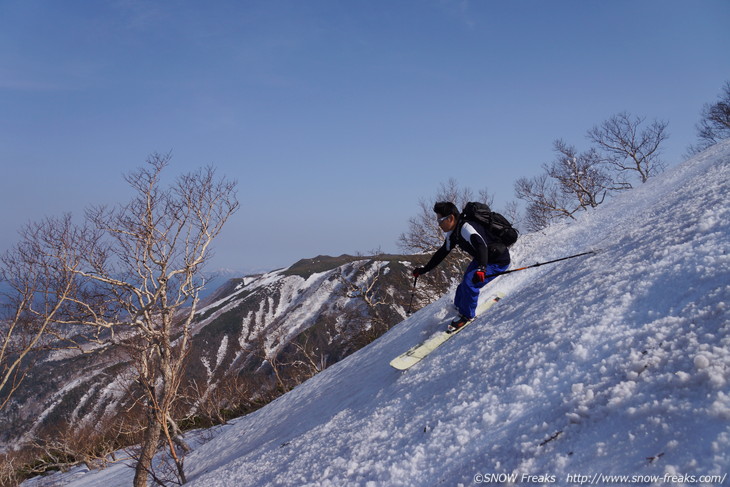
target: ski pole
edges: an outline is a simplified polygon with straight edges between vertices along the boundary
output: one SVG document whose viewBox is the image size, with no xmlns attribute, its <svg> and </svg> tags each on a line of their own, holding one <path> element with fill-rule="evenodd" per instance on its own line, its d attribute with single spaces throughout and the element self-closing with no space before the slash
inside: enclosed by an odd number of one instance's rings
<svg viewBox="0 0 730 487">
<path fill-rule="evenodd" d="M 412 305 L 416 290 L 416 285 L 418 277 L 419 276 L 415 276 L 413 286 L 413 290 L 411 294 L 409 305 L 407 311 L 407 316 L 411 314 L 411 311 Z"/>
<path fill-rule="evenodd" d="M 532 265 L 527 266 L 509 270 L 505 271 L 498 272 L 484 276 L 487 278 L 494 277 L 511 273 L 548 264 L 550 264 L 574 258 L 597 253 L 596 249 L 590 251 L 581 253 L 556 259 L 550 261 L 539 263 L 539 262 Z"/>
</svg>

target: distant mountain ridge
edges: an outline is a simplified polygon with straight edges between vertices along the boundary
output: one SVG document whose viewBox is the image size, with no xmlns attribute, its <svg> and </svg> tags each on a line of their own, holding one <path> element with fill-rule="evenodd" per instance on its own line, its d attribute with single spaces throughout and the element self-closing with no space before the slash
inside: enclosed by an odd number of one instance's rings
<svg viewBox="0 0 730 487">
<path fill-rule="evenodd" d="M 183 416 L 195 416 L 202 403 L 211 400 L 233 381 L 238 388 L 226 394 L 246 396 L 218 398 L 219 406 L 241 411 L 257 407 L 317 372 L 301 369 L 302 360 L 316 356 L 322 368 L 335 363 L 370 341 L 406 316 L 406 308 L 412 285 L 410 269 L 425 256 L 390 255 L 364 256 L 343 255 L 336 257 L 322 255 L 299 261 L 287 268 L 261 274 L 227 279 L 203 298 L 193 326 L 193 343 L 186 373 L 185 395 L 196 394 L 181 404 Z M 40 359 L 0 419 L 0 446 L 17 445 L 36 437 L 43 438 L 60 425 L 73 428 L 111 423 L 122 410 L 131 409 L 135 377 L 132 364 L 120 347 L 112 345 L 90 350 L 85 354 L 67 350 L 48 353 Z M 369 306 L 357 291 L 369 285 L 381 304 Z M 451 281 L 445 277 L 428 298 L 421 294 L 421 300 L 428 301 L 443 293 Z"/>
</svg>

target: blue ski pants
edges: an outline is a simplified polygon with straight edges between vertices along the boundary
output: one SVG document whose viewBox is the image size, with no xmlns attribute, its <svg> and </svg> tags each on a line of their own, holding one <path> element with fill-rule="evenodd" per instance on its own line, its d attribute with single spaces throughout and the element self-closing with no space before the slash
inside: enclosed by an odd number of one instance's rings
<svg viewBox="0 0 730 487">
<path fill-rule="evenodd" d="M 480 264 L 474 259 L 469 265 L 463 277 L 462 281 L 457 288 L 455 296 L 454 303 L 459 313 L 468 318 L 475 318 L 480 289 L 498 276 L 488 277 L 484 282 L 474 283 L 473 280 L 475 274 Z M 486 271 L 487 275 L 507 270 L 510 265 L 487 264 Z"/>
</svg>

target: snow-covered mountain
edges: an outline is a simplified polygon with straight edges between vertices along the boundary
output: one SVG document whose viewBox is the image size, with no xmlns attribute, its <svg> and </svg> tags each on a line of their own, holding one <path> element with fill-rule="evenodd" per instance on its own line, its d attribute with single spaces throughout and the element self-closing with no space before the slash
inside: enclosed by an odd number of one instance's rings
<svg viewBox="0 0 730 487">
<path fill-rule="evenodd" d="M 580 217 L 578 222 L 555 225 L 540 233 L 527 235 L 514 247 L 513 262 L 518 267 L 592 249 L 602 250 L 595 255 L 503 276 L 484 289 L 482 298 L 501 290 L 507 297 L 421 363 L 404 373 L 389 368 L 389 360 L 440 328 L 450 316 L 453 292 L 403 321 L 379 339 L 256 412 L 198 435 L 198 445 L 185 461 L 190 486 L 213 487 L 282 485 L 337 486 L 427 486 L 519 483 L 567 485 L 582 483 L 709 485 L 725 484 L 730 470 L 730 279 L 730 205 L 730 144 L 716 146 L 647 183 Z M 133 471 L 121 464 L 91 473 L 82 467 L 54 478 L 58 485 L 115 487 L 129 485 Z"/>
<path fill-rule="evenodd" d="M 409 272 L 414 265 L 412 256 L 384 255 L 369 257 L 343 255 L 338 257 L 321 256 L 302 260 L 286 269 L 230 280 L 207 297 L 193 323 L 193 340 L 181 393 L 186 399 L 179 414 L 198 422 L 207 409 L 218 419 L 218 410 L 225 409 L 239 413 L 254 409 L 313 374 L 316 368 L 331 365 L 361 347 L 405 317 L 412 279 Z M 62 435 L 66 429 L 94 428 L 97 433 L 121 418 L 120 411 L 131 411 L 129 421 L 134 421 L 135 368 L 122 347 L 114 344 L 103 346 L 88 344 L 86 353 L 70 350 L 61 350 L 39 355 L 37 362 L 0 417 L 0 450 L 5 446 L 18 448 L 32 439 L 42 442 L 47 438 Z M 310 368 L 293 365 L 304 363 L 302 353 L 317 358 Z M 370 306 L 362 295 L 361 289 L 367 289 Z M 448 288 L 445 280 L 440 292 Z M 415 256 L 416 261 L 422 261 L 424 256 Z"/>
</svg>

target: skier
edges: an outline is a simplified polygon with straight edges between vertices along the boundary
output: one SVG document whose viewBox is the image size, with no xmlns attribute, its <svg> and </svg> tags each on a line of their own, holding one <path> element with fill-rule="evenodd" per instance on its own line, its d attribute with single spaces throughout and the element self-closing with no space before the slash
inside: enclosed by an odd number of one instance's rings
<svg viewBox="0 0 730 487">
<path fill-rule="evenodd" d="M 480 289 L 497 276 L 485 277 L 491 274 L 506 271 L 510 264 L 510 256 L 508 248 L 502 243 L 491 237 L 482 224 L 475 221 L 462 221 L 461 214 L 455 204 L 451 202 L 437 202 L 434 206 L 433 210 L 436 214 L 439 227 L 445 234 L 445 242 L 433 255 L 426 265 L 413 270 L 413 274 L 416 278 L 438 266 L 454 247 L 458 246 L 473 258 L 472 262 L 468 266 L 461 282 L 457 288 L 454 303 L 459 315 L 449 326 L 449 332 L 456 331 L 475 318 Z"/>
</svg>

